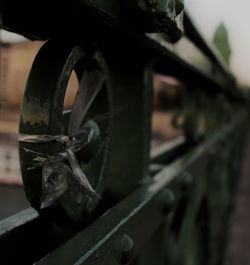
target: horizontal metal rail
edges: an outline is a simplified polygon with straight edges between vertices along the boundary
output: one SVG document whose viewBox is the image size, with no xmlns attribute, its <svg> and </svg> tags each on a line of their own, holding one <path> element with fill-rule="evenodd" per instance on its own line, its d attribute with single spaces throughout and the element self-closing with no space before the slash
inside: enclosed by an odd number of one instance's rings
<svg viewBox="0 0 250 265">
<path fill-rule="evenodd" d="M 133 251 L 135 256 L 155 232 L 164 219 L 164 212 L 173 202 L 166 189 L 171 184 L 187 170 L 199 163 L 217 146 L 229 136 L 246 118 L 246 114 L 242 113 L 236 116 L 232 123 L 228 125 L 214 136 L 211 140 L 199 146 L 189 154 L 185 155 L 166 167 L 153 178 L 152 183 L 144 185 L 130 196 L 110 210 L 87 228 L 78 234 L 64 245 L 50 254 L 37 264 L 54 264 L 58 262 L 61 264 L 73 264 L 77 265 L 84 264 L 113 264 L 120 264 L 123 255 L 121 247 L 122 241 L 127 234 L 133 239 L 134 243 Z M 178 187 L 174 192 L 175 195 L 178 199 Z"/>
<path fill-rule="evenodd" d="M 188 81 L 198 83 L 202 81 L 205 85 L 204 89 L 210 92 L 221 92 L 230 97 L 242 99 L 244 98 L 242 94 L 236 87 L 230 74 L 216 58 L 212 52 L 207 52 L 208 48 L 204 44 L 203 40 L 196 30 L 194 33 L 192 22 L 187 18 L 186 27 L 186 35 L 194 42 L 197 52 L 204 51 L 209 61 L 208 66 L 204 68 L 206 72 L 199 70 L 199 66 L 194 62 L 187 62 L 180 56 L 173 53 L 171 49 L 161 45 L 159 41 L 153 40 L 146 35 L 135 30 L 133 26 L 128 24 L 124 18 L 126 11 L 121 1 L 114 0 L 110 1 L 93 1 L 85 0 L 60 3 L 60 12 L 58 12 L 57 5 L 53 5 L 48 1 L 44 1 L 40 8 L 45 12 L 36 13 L 36 6 L 27 0 L 21 2 L 14 0 L 7 2 L 3 11 L 3 27 L 10 30 L 24 34 L 33 39 L 45 39 L 57 36 L 65 36 L 65 28 L 71 28 L 71 32 L 67 32 L 68 36 L 72 38 L 72 32 L 79 39 L 91 39 L 99 42 L 100 46 L 105 39 L 103 45 L 122 50 L 131 49 L 131 45 L 127 45 L 132 42 L 134 46 L 143 46 L 145 56 L 158 56 L 164 63 L 159 65 L 158 70 L 166 74 L 181 73 L 185 73 L 181 77 Z M 16 6 L 17 14 L 13 13 L 12 5 Z M 43 19 L 40 14 L 46 14 L 46 20 Z M 54 19 L 54 13 L 57 13 L 58 19 Z M 85 32 L 82 37 L 79 32 Z M 93 21 L 93 14 L 96 19 Z"/>
<path fill-rule="evenodd" d="M 128 197 L 109 210 L 86 228 L 79 232 L 72 238 L 52 252 L 54 246 L 46 246 L 53 234 L 50 224 L 45 220 L 38 216 L 34 210 L 29 209 L 5 220 L 0 223 L 0 233 L 1 261 L 5 264 L 13 264 L 14 261 L 18 260 L 24 264 L 30 264 L 41 259 L 47 252 L 47 256 L 36 264 L 94 264 L 120 264 L 124 254 L 123 243 L 127 236 L 133 239 L 133 256 L 137 254 L 154 233 L 163 221 L 171 205 L 177 203 L 181 191 L 178 184 L 178 178 L 187 170 L 199 179 L 199 169 L 211 152 L 218 148 L 237 131 L 240 124 L 244 124 L 247 114 L 244 112 L 236 114 L 232 122 L 219 131 L 209 140 L 201 144 L 185 155 L 177 159 L 172 163 L 164 167 L 160 172 L 155 175 L 149 183 L 145 183 Z M 31 259 L 27 252 L 30 253 L 34 251 Z M 176 198 L 173 202 L 172 192 Z M 65 236 L 63 241 L 59 243 L 65 242 L 67 237 Z M 167 153 L 163 150 L 161 156 Z M 44 244 L 44 249 L 38 247 Z M 71 232 L 70 237 L 76 232 Z"/>
<path fill-rule="evenodd" d="M 219 264 L 225 251 L 225 241 L 228 225 L 221 227 L 220 220 L 229 221 L 237 179 L 240 174 L 240 164 L 244 130 L 247 114 L 243 105 L 246 100 L 243 94 L 236 86 L 230 74 L 210 50 L 193 26 L 190 20 L 186 20 L 186 36 L 175 44 L 170 44 L 161 34 L 149 33 L 132 26 L 137 20 L 129 21 L 129 11 L 126 6 L 130 1 L 75 0 L 51 3 L 47 0 L 42 3 L 39 14 L 35 12 L 37 4 L 29 0 L 22 1 L 10 0 L 4 5 L 3 13 L 4 28 L 23 34 L 34 39 L 43 39 L 51 38 L 39 54 L 32 68 L 30 77 L 34 77 L 29 93 L 34 93 L 37 103 L 40 99 L 45 86 L 49 92 L 44 93 L 45 99 L 51 91 L 51 98 L 59 100 L 52 92 L 58 83 L 56 74 L 50 83 L 51 74 L 48 65 L 59 62 L 60 67 L 68 60 L 65 52 L 65 36 L 71 41 L 66 44 L 69 53 L 74 45 L 92 55 L 93 50 L 97 49 L 107 64 L 112 89 L 106 93 L 113 98 L 115 107 L 119 107 L 122 111 L 112 120 L 110 160 L 102 200 L 93 215 L 84 226 L 76 227 L 63 222 L 64 227 L 48 215 L 39 215 L 31 208 L 0 222 L 0 262 L 4 264 L 103 264 L 128 264 L 136 257 L 141 258 L 151 239 L 156 236 L 160 229 L 166 229 L 167 233 L 159 237 L 163 242 L 160 247 L 174 252 L 173 242 L 165 242 L 176 230 L 168 224 L 178 225 L 179 221 L 173 220 L 179 206 L 184 202 L 186 209 L 179 219 L 185 223 L 180 225 L 178 234 L 174 240 L 184 253 L 182 259 L 193 258 L 198 260 L 192 264 L 200 264 L 200 255 L 203 259 L 212 258 L 207 264 Z M 175 77 L 185 84 L 186 89 L 184 102 L 180 114 L 185 121 L 179 126 L 185 136 L 153 150 L 149 158 L 152 105 L 152 85 L 155 72 Z M 202 245 L 203 235 L 202 224 L 209 226 L 209 245 L 203 244 L 209 254 L 188 252 L 190 243 Z M 184 51 L 185 44 L 200 58 L 195 62 Z M 194 231 L 199 239 L 184 243 L 189 238 L 187 231 L 191 231 L 194 225 Z M 209 207 L 210 220 L 195 220 L 201 218 L 207 218 L 206 211 Z M 188 177 L 183 183 L 183 177 L 193 175 L 191 186 Z M 72 28 L 71 32 L 65 32 L 65 28 Z M 13 14 L 13 5 L 18 12 Z M 32 180 L 36 177 L 29 171 Z M 168 264 L 183 264 L 175 261 Z M 153 19 L 153 14 L 149 14 L 149 19 Z M 158 240 L 152 240 L 154 245 Z M 171 258 L 171 252 L 166 258 Z M 59 212 L 52 210 L 55 215 Z M 107 100 L 106 96 L 100 99 Z M 112 99 L 108 97 L 109 104 Z M 199 213 L 200 209 L 205 212 Z"/>
</svg>

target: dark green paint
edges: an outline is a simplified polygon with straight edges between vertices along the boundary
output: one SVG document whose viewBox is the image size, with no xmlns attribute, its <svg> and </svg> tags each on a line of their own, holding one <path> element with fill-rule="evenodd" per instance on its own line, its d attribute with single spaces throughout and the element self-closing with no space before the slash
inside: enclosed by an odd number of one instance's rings
<svg viewBox="0 0 250 265">
<path fill-rule="evenodd" d="M 101 189 L 102 199 L 100 204 L 84 225 L 79 227 L 67 222 L 64 215 L 59 215 L 53 210 L 45 215 L 38 215 L 32 210 L 28 210 L 0 223 L 0 245 L 1 253 L 0 262 L 4 264 L 103 264 L 112 265 L 119 264 L 148 265 L 158 264 L 183 265 L 220 265 L 227 260 L 227 253 L 232 216 L 236 195 L 236 189 L 239 178 L 247 123 L 246 99 L 237 86 L 226 68 L 200 36 L 188 17 L 184 21 L 186 37 L 195 45 L 195 51 L 200 50 L 206 64 L 203 71 L 199 69 L 199 63 L 185 60 L 185 54 L 179 55 L 161 43 L 180 39 L 180 32 L 175 22 L 164 8 L 165 0 L 153 1 L 94 1 L 84 0 L 60 2 L 60 13 L 56 2 L 53 6 L 48 0 L 43 1 L 40 9 L 42 16 L 36 12 L 36 4 L 26 1 L 9 0 L 3 11 L 4 27 L 37 39 L 52 38 L 39 53 L 32 68 L 25 95 L 20 129 L 21 133 L 57 134 L 64 130 L 69 118 L 61 113 L 65 87 L 69 74 L 75 66 L 74 47 L 84 47 L 84 58 L 91 58 L 95 50 L 100 50 L 108 72 L 110 89 L 100 96 L 91 109 L 89 115 L 93 117 L 100 128 L 106 130 L 110 136 L 108 149 L 109 153 L 105 161 L 97 158 L 93 160 L 91 180 L 94 184 L 100 177 L 100 164 L 106 168 Z M 184 137 L 150 152 L 152 104 L 152 84 L 154 72 L 172 76 L 179 79 L 186 84 L 187 89 L 184 95 L 182 108 L 177 111 L 177 115 L 182 115 L 184 121 L 181 127 Z M 35 208 L 39 204 L 41 187 L 41 173 L 38 169 L 30 174 L 23 171 L 27 195 Z M 37 146 L 38 151 L 55 152 L 57 146 Z M 172 11 L 175 4 L 178 13 L 182 11 L 182 1 L 170 1 Z M 72 28 L 72 33 L 66 38 L 76 40 L 72 43 L 65 40 L 65 28 Z M 158 38 L 153 38 L 144 33 L 159 32 Z M 21 158 L 28 163 L 30 158 L 21 152 Z M 110 121 L 100 126 L 97 118 Z M 17 14 L 13 14 L 12 4 L 16 6 Z M 155 31 L 155 25 L 160 23 L 160 31 Z M 89 150 L 88 154 L 94 154 L 93 150 Z M 56 108 L 57 100 L 60 104 Z M 166 19 L 161 21 L 163 15 Z M 147 23 L 142 27 L 146 19 Z"/>
</svg>

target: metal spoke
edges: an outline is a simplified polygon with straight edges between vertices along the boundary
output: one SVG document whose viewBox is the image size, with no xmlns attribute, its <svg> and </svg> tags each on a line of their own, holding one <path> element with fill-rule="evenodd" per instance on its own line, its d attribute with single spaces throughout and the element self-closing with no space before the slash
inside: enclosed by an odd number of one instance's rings
<svg viewBox="0 0 250 265">
<path fill-rule="evenodd" d="M 69 122 L 69 127 L 68 132 L 71 137 L 75 136 L 77 133 L 90 106 L 101 89 L 104 82 L 106 78 L 105 74 L 97 70 L 94 70 L 90 72 L 85 71 L 82 78 L 80 82 L 79 88 L 76 95 L 73 106 Z"/>
</svg>

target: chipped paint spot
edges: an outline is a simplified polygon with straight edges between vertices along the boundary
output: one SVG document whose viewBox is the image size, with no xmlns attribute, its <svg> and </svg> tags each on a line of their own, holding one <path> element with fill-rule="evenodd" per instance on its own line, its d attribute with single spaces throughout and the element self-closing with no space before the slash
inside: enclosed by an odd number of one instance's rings
<svg viewBox="0 0 250 265">
<path fill-rule="evenodd" d="M 43 102 L 43 104 L 42 104 L 36 99 L 31 99 L 33 100 L 26 101 L 25 106 L 22 111 L 22 120 L 24 123 L 28 123 L 32 125 L 39 123 L 39 124 L 44 123 L 42 124 L 48 125 L 49 123 L 49 102 Z"/>
</svg>

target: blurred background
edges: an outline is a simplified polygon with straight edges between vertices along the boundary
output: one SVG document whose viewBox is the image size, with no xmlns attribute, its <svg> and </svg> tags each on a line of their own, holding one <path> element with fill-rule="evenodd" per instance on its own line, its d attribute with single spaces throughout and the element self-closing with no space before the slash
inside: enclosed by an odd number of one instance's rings
<svg viewBox="0 0 250 265">
<path fill-rule="evenodd" d="M 21 36 L 5 31 L 0 31 L 1 54 L 0 61 L 0 220 L 5 218 L 29 206 L 24 194 L 20 172 L 17 145 L 18 119 L 26 80 L 36 54 L 43 43 L 30 41 Z M 194 23 L 207 42 L 219 55 L 236 78 L 239 85 L 247 91 L 250 86 L 250 71 L 249 67 L 250 57 L 250 34 L 249 30 L 250 20 L 249 12 L 250 8 L 250 0 L 185 0 L 185 6 Z M 154 112 L 153 117 L 152 148 L 164 142 L 181 141 L 183 134 L 181 130 L 173 127 L 171 119 L 172 113 L 183 106 L 182 100 L 186 90 L 185 84 L 174 78 L 155 74 L 154 83 Z M 250 264 L 250 256 L 247 251 L 250 245 L 250 214 L 248 210 L 248 206 L 250 199 L 250 181 L 248 177 L 250 170 L 250 146 L 246 146 L 246 155 L 243 164 L 243 175 L 240 190 L 233 234 L 232 262 L 238 265 Z M 69 86 L 67 100 L 64 107 L 71 106 L 76 90 L 76 80 L 73 76 Z M 182 122 L 180 117 L 178 123 Z"/>
<path fill-rule="evenodd" d="M 250 58 L 250 38 L 249 29 L 250 19 L 249 15 L 250 5 L 250 1 L 246 0 L 185 0 L 185 5 L 196 26 L 208 43 L 215 44 L 222 54 L 227 53 L 223 38 L 221 35 L 222 41 L 218 44 L 218 34 L 220 35 L 226 34 L 227 36 L 230 49 L 230 55 L 228 60 L 229 68 L 236 77 L 240 85 L 248 87 L 250 84 L 249 66 Z M 217 33 L 217 39 L 216 36 L 216 31 Z"/>
</svg>

